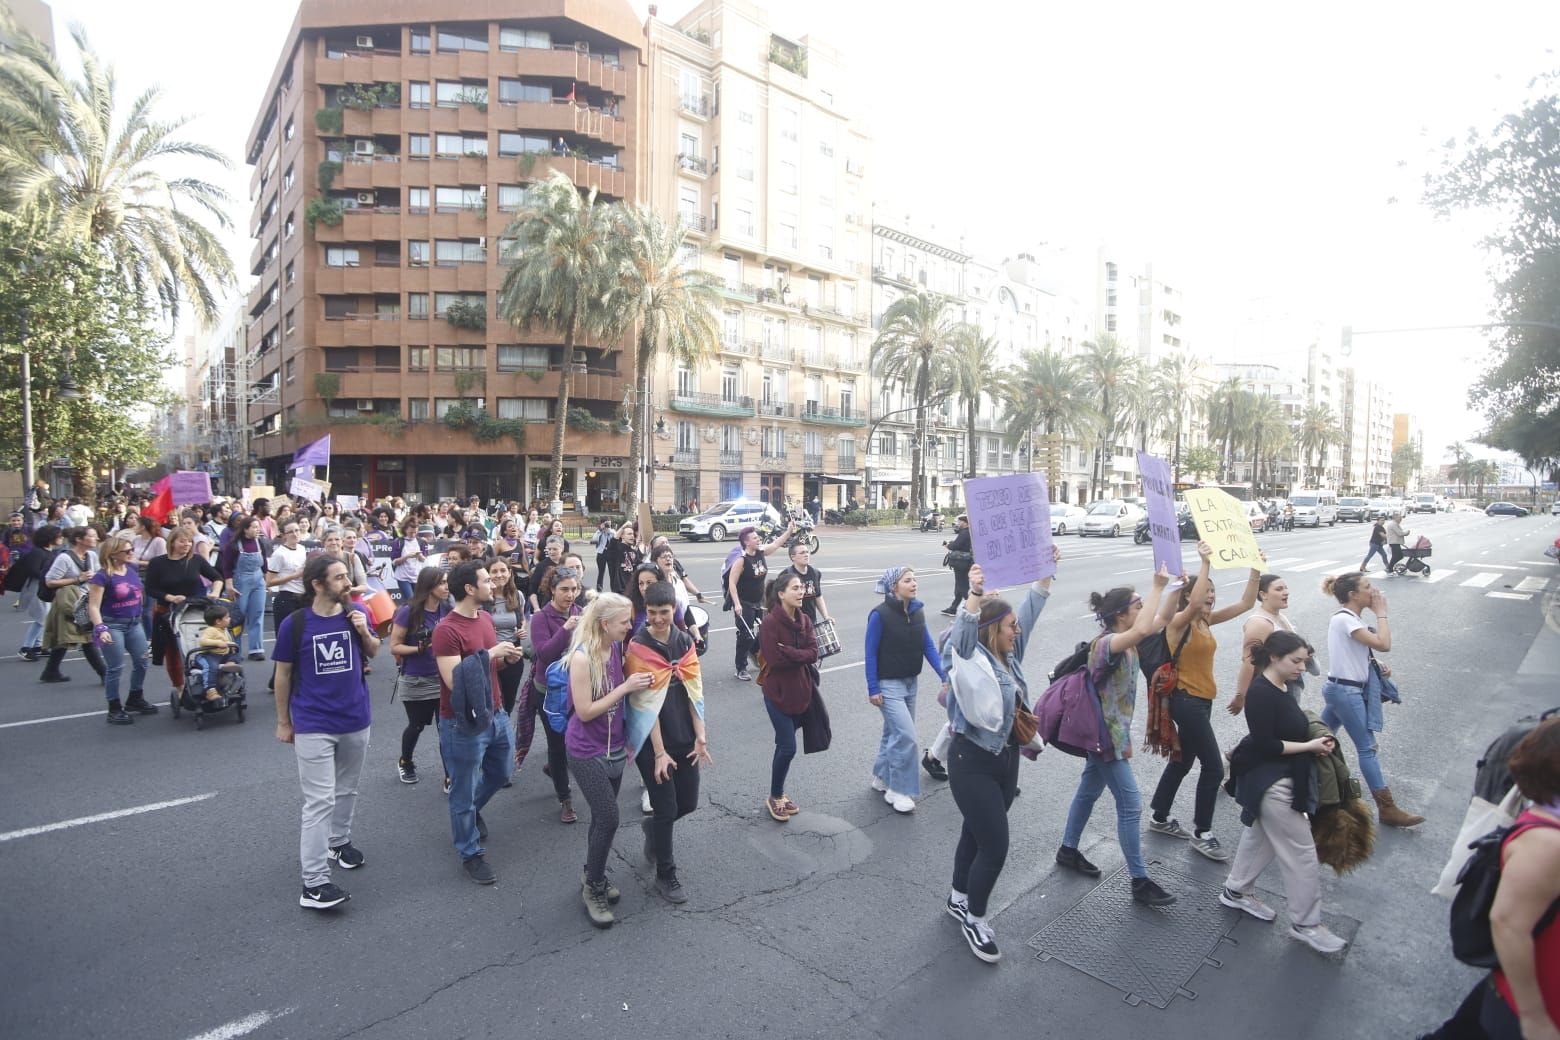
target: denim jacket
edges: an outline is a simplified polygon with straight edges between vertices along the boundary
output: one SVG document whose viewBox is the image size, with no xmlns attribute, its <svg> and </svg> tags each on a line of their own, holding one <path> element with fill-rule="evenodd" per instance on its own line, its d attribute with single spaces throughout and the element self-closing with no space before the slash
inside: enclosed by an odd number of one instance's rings
<svg viewBox="0 0 1560 1040">
<path fill-rule="evenodd" d="M 979 729 L 968 721 L 958 707 L 957 698 L 950 692 L 947 698 L 947 713 L 952 729 L 990 753 L 999 754 L 1007 742 L 1012 728 L 1015 703 L 1020 697 L 1026 707 L 1030 707 L 1027 682 L 1020 668 L 1033 627 L 1048 601 L 1049 591 L 1032 583 L 1016 612 L 1019 624 L 1019 633 L 1010 661 L 1015 666 L 1010 670 L 980 643 L 978 637 L 978 614 L 972 614 L 961 604 L 947 643 L 943 659 L 944 671 L 953 666 L 955 655 L 968 659 L 979 653 L 985 655 L 999 685 L 1003 703 L 1003 719 L 1000 732 Z"/>
</svg>

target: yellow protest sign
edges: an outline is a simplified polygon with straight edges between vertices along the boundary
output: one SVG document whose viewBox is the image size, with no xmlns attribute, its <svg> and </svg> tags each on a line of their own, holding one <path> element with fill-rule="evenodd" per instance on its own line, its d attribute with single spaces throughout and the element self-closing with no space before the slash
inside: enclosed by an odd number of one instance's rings
<svg viewBox="0 0 1560 1040">
<path fill-rule="evenodd" d="M 251 503 L 259 499 L 270 499 L 275 497 L 275 490 L 273 486 L 267 485 L 251 485 L 243 490 L 241 498 L 245 501 Z"/>
<path fill-rule="evenodd" d="M 1212 547 L 1211 566 L 1215 569 L 1253 569 L 1265 572 L 1267 567 L 1260 554 L 1260 550 L 1246 514 L 1245 505 L 1226 492 L 1214 489 L 1189 489 L 1182 494 L 1191 511 L 1200 539 Z"/>
</svg>

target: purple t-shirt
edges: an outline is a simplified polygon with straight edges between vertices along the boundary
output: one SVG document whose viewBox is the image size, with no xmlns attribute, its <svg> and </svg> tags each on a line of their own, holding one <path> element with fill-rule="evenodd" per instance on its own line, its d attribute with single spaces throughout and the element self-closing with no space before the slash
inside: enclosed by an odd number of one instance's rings
<svg viewBox="0 0 1560 1040">
<path fill-rule="evenodd" d="M 134 567 L 130 567 L 121 575 L 110 575 L 106 569 L 97 571 L 88 581 L 103 588 L 100 610 L 101 617 L 120 619 L 139 619 L 142 614 L 144 591 L 140 576 Z"/>
<path fill-rule="evenodd" d="M 625 701 L 620 701 L 613 709 L 587 722 L 577 714 L 570 714 L 565 733 L 566 754 L 576 758 L 590 758 L 607 754 L 609 749 L 614 757 L 624 753 L 625 738 L 624 729 Z M 624 682 L 624 674 L 622 644 L 614 643 L 607 667 L 607 683 L 610 690 Z M 573 660 L 567 654 L 566 659 Z"/>
<path fill-rule="evenodd" d="M 437 677 L 439 673 L 436 661 L 430 647 L 429 651 L 419 654 L 400 657 L 400 667 L 403 674 L 422 677 Z M 447 599 L 432 610 L 425 611 L 423 617 L 423 629 L 430 634 L 438 623 L 449 611 Z M 409 622 L 410 606 L 403 606 L 395 614 L 393 624 L 405 627 Z M 415 646 L 418 642 L 419 632 L 407 631 L 406 642 Z"/>
<path fill-rule="evenodd" d="M 327 617 L 316 614 L 310 605 L 289 613 L 279 628 L 272 654 L 273 661 L 293 664 L 296 678 L 289 705 L 295 733 L 353 733 L 368 728 L 372 717 L 358 636 L 348 614 L 362 611 L 353 605 L 337 615 Z M 303 624 L 299 658 L 294 660 L 294 647 L 298 639 L 296 625 Z"/>
</svg>

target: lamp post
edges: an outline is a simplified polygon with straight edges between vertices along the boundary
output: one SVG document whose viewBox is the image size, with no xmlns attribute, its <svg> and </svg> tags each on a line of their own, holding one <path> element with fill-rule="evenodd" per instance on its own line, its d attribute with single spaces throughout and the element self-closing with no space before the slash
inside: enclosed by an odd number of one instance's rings
<svg viewBox="0 0 1560 1040">
<path fill-rule="evenodd" d="M 30 312 L 24 308 L 19 315 L 19 328 L 21 395 L 22 441 L 24 479 L 25 483 L 24 496 L 32 489 L 37 480 L 35 458 L 35 447 L 32 420 L 31 381 L 31 360 L 28 346 Z M 81 397 L 79 388 L 67 369 L 58 379 L 56 393 L 62 400 L 75 400 Z"/>
</svg>

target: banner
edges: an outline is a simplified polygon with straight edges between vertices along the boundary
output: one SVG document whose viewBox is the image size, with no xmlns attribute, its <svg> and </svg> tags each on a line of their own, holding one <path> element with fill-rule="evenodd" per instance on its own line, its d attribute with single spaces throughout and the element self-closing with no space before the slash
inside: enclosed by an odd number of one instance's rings
<svg viewBox="0 0 1560 1040">
<path fill-rule="evenodd" d="M 359 545 L 360 555 L 364 555 L 370 586 L 389 592 L 397 602 L 400 597 L 398 582 L 394 576 L 393 558 L 394 536 L 385 531 L 373 530 L 365 535 Z M 362 552 L 365 545 L 368 552 Z"/>
<path fill-rule="evenodd" d="M 1145 496 L 1150 532 L 1152 537 L 1155 573 L 1164 565 L 1172 576 L 1185 573 L 1172 481 L 1167 463 L 1155 456 L 1141 451 L 1136 454 Z"/>
<path fill-rule="evenodd" d="M 312 466 L 319 466 L 328 467 L 330 463 L 331 445 L 331 437 L 328 433 L 326 436 L 302 446 L 295 452 L 288 468 L 290 472 Z"/>
<path fill-rule="evenodd" d="M 975 562 L 982 567 L 988 589 L 1014 587 L 1055 574 L 1047 487 L 1042 473 L 965 480 L 964 485 Z"/>
<path fill-rule="evenodd" d="M 209 473 L 201 471 L 181 471 L 173 472 L 170 478 L 169 488 L 173 506 L 200 505 L 210 502 L 213 497 Z"/>
<path fill-rule="evenodd" d="M 1211 567 L 1215 569 L 1254 569 L 1260 572 L 1267 570 L 1242 503 L 1221 489 L 1202 488 L 1184 491 L 1184 497 L 1190 509 L 1200 537 L 1212 547 Z"/>
<path fill-rule="evenodd" d="M 291 479 L 288 493 L 316 503 L 320 502 L 324 496 L 326 489 L 324 483 L 313 479 L 295 475 Z"/>
</svg>

